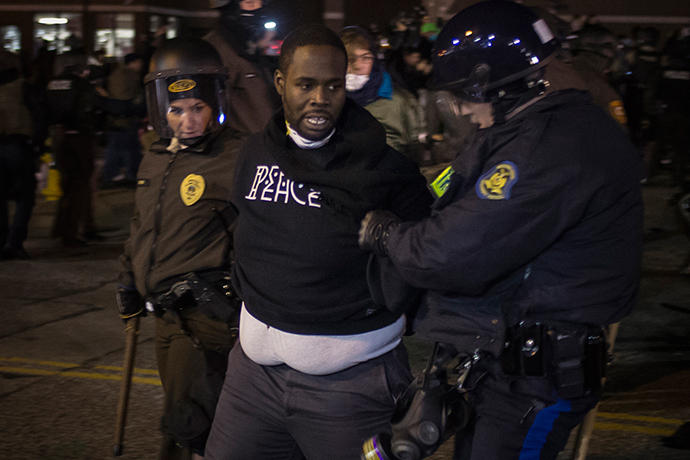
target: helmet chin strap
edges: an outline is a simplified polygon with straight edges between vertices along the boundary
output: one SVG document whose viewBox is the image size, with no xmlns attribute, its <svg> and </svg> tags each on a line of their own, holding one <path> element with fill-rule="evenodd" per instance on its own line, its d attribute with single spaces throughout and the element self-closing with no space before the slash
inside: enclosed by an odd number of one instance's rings
<svg viewBox="0 0 690 460">
<path fill-rule="evenodd" d="M 494 112 L 494 121 L 496 124 L 503 123 L 517 115 L 519 113 L 545 97 L 546 89 L 549 84 L 544 78 L 534 81 L 530 81 L 526 82 L 528 89 L 520 94 L 516 97 L 509 97 L 497 95 L 492 101 L 492 105 Z"/>
</svg>

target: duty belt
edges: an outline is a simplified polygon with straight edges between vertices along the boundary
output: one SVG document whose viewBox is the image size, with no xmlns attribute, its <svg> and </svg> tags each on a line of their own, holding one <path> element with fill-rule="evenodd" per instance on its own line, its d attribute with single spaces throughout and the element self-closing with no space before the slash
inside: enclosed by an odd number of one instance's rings
<svg viewBox="0 0 690 460">
<path fill-rule="evenodd" d="M 184 275 L 165 292 L 147 299 L 147 309 L 158 316 L 162 316 L 167 311 L 171 310 L 178 311 L 188 308 L 195 307 L 211 318 L 225 322 L 229 322 L 237 316 L 239 301 L 230 287 L 230 281 L 229 272 L 221 272 L 216 286 L 193 272 Z"/>
<path fill-rule="evenodd" d="M 521 323 L 508 329 L 505 348 L 501 358 L 502 368 L 506 375 L 525 377 L 551 377 L 559 397 L 569 399 L 600 390 L 602 380 L 605 376 L 607 354 L 604 330 L 600 327 L 584 327 L 571 331 L 539 323 L 528 325 Z"/>
</svg>

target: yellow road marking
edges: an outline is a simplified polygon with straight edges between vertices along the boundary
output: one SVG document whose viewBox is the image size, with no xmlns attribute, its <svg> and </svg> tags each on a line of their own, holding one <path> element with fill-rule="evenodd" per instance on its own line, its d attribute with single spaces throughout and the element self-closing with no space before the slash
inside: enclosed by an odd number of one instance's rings
<svg viewBox="0 0 690 460">
<path fill-rule="evenodd" d="M 597 412 L 597 417 L 609 419 L 627 420 L 634 421 L 640 421 L 645 422 L 666 424 L 675 425 L 679 426 L 686 422 L 680 419 L 670 419 L 658 417 L 630 415 L 632 414 L 617 413 Z"/>
<path fill-rule="evenodd" d="M 78 364 L 71 363 L 67 363 L 51 361 L 33 360 L 15 357 L 8 358 L 0 357 L 0 360 L 4 361 L 25 363 L 56 367 L 79 367 Z"/>
<path fill-rule="evenodd" d="M 154 369 L 133 368 L 135 373 L 143 374 L 158 375 L 158 371 Z M 122 372 L 123 371 L 123 367 L 113 366 L 95 366 L 94 369 L 110 370 Z"/>
<path fill-rule="evenodd" d="M 0 361 L 16 362 L 46 366 L 66 368 L 77 368 L 82 366 L 74 363 L 69 363 L 49 361 L 35 360 L 14 357 L 10 358 L 0 357 Z M 133 372 L 140 374 L 158 375 L 158 371 L 154 369 L 134 368 Z M 94 366 L 94 369 L 111 370 L 121 372 L 123 371 L 123 367 L 119 366 Z"/>
<path fill-rule="evenodd" d="M 70 371 L 58 371 L 42 369 L 37 369 L 18 367 L 12 367 L 0 366 L 0 372 L 34 375 L 70 377 L 99 380 L 109 380 L 120 381 L 123 377 L 120 375 Z M 150 378 L 134 376 L 132 378 L 132 382 L 135 383 L 147 384 L 161 386 L 160 378 Z"/>
<path fill-rule="evenodd" d="M 596 422 L 593 428 L 597 429 L 611 431 L 616 431 L 633 432 L 659 436 L 670 436 L 674 434 L 674 430 L 670 429 L 639 426 L 614 423 L 608 423 Z"/>
<path fill-rule="evenodd" d="M 21 367 L 0 366 L 0 372 L 21 374 L 51 376 L 52 375 L 88 379 L 121 381 L 121 375 L 64 370 L 55 370 Z M 621 423 L 601 422 L 595 422 L 595 430 L 633 432 L 657 436 L 670 436 L 674 433 L 674 429 L 664 428 L 658 428 Z M 627 414 L 623 413 L 597 412 L 597 418 L 639 422 L 655 423 L 678 426 L 683 424 L 685 420 Z M 77 364 L 51 361 L 33 360 L 14 357 L 10 358 L 0 357 L 0 361 L 30 364 L 52 367 L 58 367 L 68 369 L 82 367 Z M 160 378 L 152 378 L 133 376 L 131 382 L 140 384 L 161 385 Z M 134 373 L 149 375 L 158 375 L 157 371 L 153 369 L 134 368 Z M 108 370 L 122 372 L 123 368 L 116 366 L 95 366 L 94 369 Z"/>
</svg>

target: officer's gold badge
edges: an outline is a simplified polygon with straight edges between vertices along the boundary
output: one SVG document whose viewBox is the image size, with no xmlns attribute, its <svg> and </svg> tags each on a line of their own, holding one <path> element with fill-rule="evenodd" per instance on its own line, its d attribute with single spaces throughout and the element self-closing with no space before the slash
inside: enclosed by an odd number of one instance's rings
<svg viewBox="0 0 690 460">
<path fill-rule="evenodd" d="M 190 174 L 182 182 L 180 188 L 180 195 L 185 205 L 190 206 L 197 202 L 201 197 L 205 190 L 205 180 L 201 175 Z"/>
<path fill-rule="evenodd" d="M 482 199 L 497 200 L 501 200 L 510 198 L 510 192 L 512 187 L 516 182 L 518 178 L 518 170 L 514 163 L 506 161 L 495 166 L 490 170 L 479 178 L 475 187 L 477 195 Z"/>
</svg>

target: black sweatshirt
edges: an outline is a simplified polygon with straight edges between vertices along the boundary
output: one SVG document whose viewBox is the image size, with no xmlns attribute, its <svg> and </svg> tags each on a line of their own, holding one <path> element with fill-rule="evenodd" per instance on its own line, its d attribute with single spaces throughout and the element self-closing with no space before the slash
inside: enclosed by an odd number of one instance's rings
<svg viewBox="0 0 690 460">
<path fill-rule="evenodd" d="M 233 273 L 233 284 L 251 314 L 264 323 L 284 331 L 301 334 L 328 335 L 356 334 L 381 328 L 394 322 L 399 316 L 373 301 L 365 274 L 370 254 L 359 249 L 357 242 L 360 222 L 368 210 L 389 209 L 404 220 L 418 220 L 428 214 L 431 201 L 425 180 L 414 163 L 385 144 L 385 130 L 369 113 L 348 100 L 338 121 L 335 134 L 325 146 L 312 150 L 299 149 L 287 135 L 283 111 L 278 112 L 263 131 L 250 138 L 242 150 L 236 171 L 234 203 L 240 212 L 235 235 L 236 264 Z"/>
</svg>

